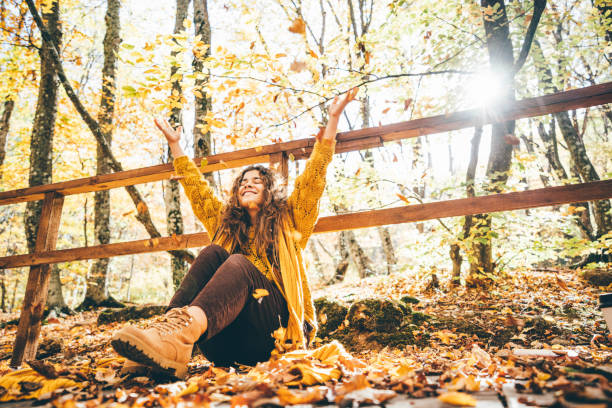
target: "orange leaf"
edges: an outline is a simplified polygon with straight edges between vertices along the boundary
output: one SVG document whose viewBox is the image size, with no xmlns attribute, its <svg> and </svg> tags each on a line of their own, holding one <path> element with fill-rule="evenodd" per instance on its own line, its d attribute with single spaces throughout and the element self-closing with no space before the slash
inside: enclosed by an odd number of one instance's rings
<svg viewBox="0 0 612 408">
<path fill-rule="evenodd" d="M 146 204 L 142 201 L 137 204 L 137 210 L 139 214 L 145 213 L 146 212 L 148 208 Z"/>
<path fill-rule="evenodd" d="M 403 201 L 407 204 L 410 204 L 410 202 L 408 198 L 403 195 L 399 193 L 395 194 Z"/>
<path fill-rule="evenodd" d="M 390 109 L 390 107 L 387 108 L 382 111 L 383 114 L 386 114 Z"/>
<path fill-rule="evenodd" d="M 294 19 L 291 25 L 288 29 L 290 32 L 298 34 L 305 34 L 305 21 L 300 18 Z"/>
<path fill-rule="evenodd" d="M 443 402 L 453 405 L 464 406 L 476 406 L 477 402 L 475 398 L 468 394 L 461 392 L 448 392 L 438 396 L 438 399 Z"/>
<path fill-rule="evenodd" d="M 404 101 L 404 109 L 405 111 L 408 110 L 408 109 L 412 103 L 413 99 L 411 98 L 409 98 Z"/>
<path fill-rule="evenodd" d="M 261 298 L 269 295 L 269 292 L 265 289 L 261 288 L 257 288 L 253 294 L 253 296 L 255 299 L 259 299 Z"/>
<path fill-rule="evenodd" d="M 519 145 L 520 143 L 520 141 L 515 135 L 511 134 L 508 134 L 504 135 L 504 140 L 507 144 L 514 145 Z"/>
<path fill-rule="evenodd" d="M 289 69 L 292 71 L 296 72 L 300 72 L 306 69 L 306 63 L 305 63 L 301 61 L 294 60 L 291 64 Z"/>
</svg>

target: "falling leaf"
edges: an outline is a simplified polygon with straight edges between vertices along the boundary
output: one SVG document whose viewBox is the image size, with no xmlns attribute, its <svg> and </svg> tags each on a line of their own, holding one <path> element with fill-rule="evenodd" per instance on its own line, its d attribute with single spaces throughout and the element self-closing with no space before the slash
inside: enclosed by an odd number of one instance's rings
<svg viewBox="0 0 612 408">
<path fill-rule="evenodd" d="M 388 107 L 382 111 L 382 114 L 385 114 L 389 112 L 390 108 L 391 107 Z"/>
<path fill-rule="evenodd" d="M 300 72 L 306 69 L 306 63 L 301 61 L 295 60 L 290 64 L 290 65 L 289 69 L 294 72 Z"/>
<path fill-rule="evenodd" d="M 255 299 L 259 299 L 261 298 L 269 295 L 269 293 L 266 289 L 260 288 L 258 288 L 254 290 L 253 296 Z"/>
<path fill-rule="evenodd" d="M 294 20 L 293 21 L 291 25 L 288 29 L 290 32 L 298 34 L 305 34 L 305 21 L 298 17 Z"/>
<path fill-rule="evenodd" d="M 145 213 L 148 209 L 147 205 L 144 202 L 140 201 L 137 205 L 137 210 L 139 214 L 141 214 Z"/>
<path fill-rule="evenodd" d="M 405 196 L 399 193 L 396 193 L 397 197 L 401 199 L 400 200 L 404 201 L 406 204 L 410 204 L 410 203 L 409 199 Z"/>
<path fill-rule="evenodd" d="M 438 396 L 438 399 L 443 402 L 453 405 L 462 406 L 476 406 L 477 402 L 475 398 L 468 394 L 461 392 L 448 392 Z"/>
<path fill-rule="evenodd" d="M 520 141 L 515 135 L 511 134 L 508 134 L 504 135 L 504 140 L 507 144 L 512 145 L 519 145 L 520 143 Z"/>
<path fill-rule="evenodd" d="M 410 106 L 411 105 L 413 100 L 412 98 L 409 98 L 404 101 L 404 111 L 407 111 Z"/>
</svg>

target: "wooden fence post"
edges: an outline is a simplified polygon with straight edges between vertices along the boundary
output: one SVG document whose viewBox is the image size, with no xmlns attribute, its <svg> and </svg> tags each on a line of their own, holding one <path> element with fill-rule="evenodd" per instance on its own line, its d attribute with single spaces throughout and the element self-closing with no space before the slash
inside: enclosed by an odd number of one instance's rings
<svg viewBox="0 0 612 408">
<path fill-rule="evenodd" d="M 47 298 L 50 273 L 50 264 L 42 264 L 30 268 L 28 279 L 25 292 L 10 367 L 17 368 L 25 361 L 35 359 L 37 349 L 42 317 Z M 55 192 L 49 192 L 44 195 L 43 205 L 36 238 L 35 252 L 51 251 L 55 249 L 62 211 L 64 196 Z"/>
<path fill-rule="evenodd" d="M 286 152 L 278 152 L 280 153 L 270 154 L 270 166 L 274 169 L 284 178 L 283 182 L 286 188 L 288 184 L 288 156 Z"/>
</svg>

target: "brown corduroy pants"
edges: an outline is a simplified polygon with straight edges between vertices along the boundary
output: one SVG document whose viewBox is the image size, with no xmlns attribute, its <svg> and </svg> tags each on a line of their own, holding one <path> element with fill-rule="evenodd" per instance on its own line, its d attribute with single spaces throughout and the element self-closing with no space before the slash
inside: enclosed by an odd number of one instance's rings
<svg viewBox="0 0 612 408">
<path fill-rule="evenodd" d="M 263 275 L 244 255 L 238 254 L 229 255 L 226 250 L 217 245 L 210 245 L 202 250 L 194 261 L 168 306 L 168 310 L 189 305 L 201 307 L 208 319 L 208 327 L 206 332 L 196 343 L 206 358 L 218 366 L 229 366 L 235 364 L 253 365 L 269 358 L 274 346 L 273 332 L 281 326 L 286 327 L 288 320 L 288 310 L 286 301 L 277 286 Z M 269 295 L 256 299 L 252 296 L 257 288 L 266 289 Z"/>
</svg>

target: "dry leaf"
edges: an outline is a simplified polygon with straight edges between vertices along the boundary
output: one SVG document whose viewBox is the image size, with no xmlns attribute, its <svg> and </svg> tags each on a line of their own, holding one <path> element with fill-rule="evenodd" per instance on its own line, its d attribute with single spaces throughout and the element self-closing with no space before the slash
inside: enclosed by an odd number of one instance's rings
<svg viewBox="0 0 612 408">
<path fill-rule="evenodd" d="M 300 18 L 294 19 L 291 25 L 288 29 L 290 32 L 298 34 L 305 34 L 305 21 Z"/>
<path fill-rule="evenodd" d="M 407 204 L 410 204 L 410 202 L 408 198 L 403 195 L 399 193 L 397 193 L 398 198 L 401 198 L 399 199 L 403 201 Z"/>
<path fill-rule="evenodd" d="M 515 135 L 511 134 L 508 134 L 504 135 L 504 140 L 507 144 L 514 145 L 519 145 L 520 143 L 520 141 Z"/>
<path fill-rule="evenodd" d="M 443 402 L 453 405 L 462 406 L 476 406 L 477 402 L 475 398 L 468 394 L 461 392 L 448 392 L 438 396 L 438 399 Z"/>
<path fill-rule="evenodd" d="M 147 205 L 144 202 L 140 201 L 137 205 L 137 210 L 139 214 L 141 214 L 145 213 L 148 209 Z"/>
<path fill-rule="evenodd" d="M 255 299 L 259 299 L 261 298 L 269 295 L 269 293 L 266 289 L 260 288 L 258 288 L 254 290 L 253 296 Z"/>
<path fill-rule="evenodd" d="M 305 62 L 294 60 L 290 65 L 289 69 L 294 72 L 300 72 L 306 69 L 307 66 Z"/>
</svg>

